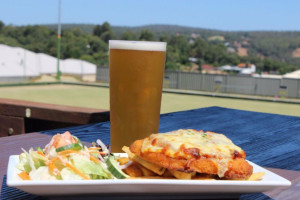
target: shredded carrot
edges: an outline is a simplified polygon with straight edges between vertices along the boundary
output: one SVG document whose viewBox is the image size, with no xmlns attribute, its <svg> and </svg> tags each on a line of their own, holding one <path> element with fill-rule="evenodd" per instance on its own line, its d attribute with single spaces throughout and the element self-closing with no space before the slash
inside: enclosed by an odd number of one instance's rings
<svg viewBox="0 0 300 200">
<path fill-rule="evenodd" d="M 99 160 L 92 156 L 90 156 L 90 160 L 95 161 L 93 162 L 99 163 Z"/>
<path fill-rule="evenodd" d="M 89 151 L 89 153 L 97 153 L 98 155 L 98 153 L 102 155 L 107 154 L 107 153 L 96 151 Z"/>
<path fill-rule="evenodd" d="M 89 151 L 89 153 L 100 153 L 102 152 L 96 151 Z"/>
<path fill-rule="evenodd" d="M 23 180 L 31 180 L 30 176 L 29 175 L 26 171 L 24 171 L 18 174 L 18 176 Z"/>
<path fill-rule="evenodd" d="M 74 150 L 65 150 L 57 153 L 60 154 L 67 154 L 74 153 L 78 153 L 78 151 Z"/>
<path fill-rule="evenodd" d="M 60 172 L 54 163 L 51 162 L 48 166 L 50 171 L 54 173 L 56 175 L 60 175 Z"/>
<path fill-rule="evenodd" d="M 57 157 L 55 158 L 49 161 L 54 162 L 60 159 Z"/>
<path fill-rule="evenodd" d="M 43 156 L 45 156 L 43 152 L 39 151 L 37 151 L 37 153 Z"/>
<path fill-rule="evenodd" d="M 60 172 L 54 163 L 57 159 L 58 160 L 57 156 L 56 158 L 55 158 L 51 160 L 47 163 L 46 163 L 48 166 L 50 171 L 54 173 L 55 175 L 59 175 L 60 173 Z"/>
<path fill-rule="evenodd" d="M 48 165 L 50 171 L 54 172 L 54 169 L 57 167 L 53 164 L 55 163 L 50 162 Z"/>
<path fill-rule="evenodd" d="M 66 163 L 66 166 L 73 170 L 73 171 L 79 175 L 83 178 L 87 180 L 90 180 L 90 178 L 83 173 L 74 166 L 69 163 Z"/>
<path fill-rule="evenodd" d="M 90 150 L 97 149 L 102 149 L 99 147 L 89 147 L 88 149 Z"/>
</svg>

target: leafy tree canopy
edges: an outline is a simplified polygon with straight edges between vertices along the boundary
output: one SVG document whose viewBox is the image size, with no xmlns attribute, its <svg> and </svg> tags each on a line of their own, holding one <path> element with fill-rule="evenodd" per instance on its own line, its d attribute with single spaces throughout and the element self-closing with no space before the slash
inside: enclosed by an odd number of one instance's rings
<svg viewBox="0 0 300 200">
<path fill-rule="evenodd" d="M 72 25 L 63 25 L 62 37 L 61 44 L 61 58 L 76 58 L 86 60 L 95 64 L 108 66 L 108 41 L 112 39 L 133 40 L 160 41 L 168 42 L 166 64 L 166 69 L 175 70 L 179 70 L 181 66 L 187 66 L 191 65 L 190 58 L 196 59 L 196 64 L 209 64 L 217 67 L 224 65 L 236 65 L 240 63 L 252 63 L 256 65 L 259 72 L 276 72 L 281 74 L 295 70 L 300 68 L 300 58 L 291 56 L 294 50 L 300 47 L 300 32 L 226 32 L 211 30 L 199 29 L 175 26 L 165 26 L 161 25 L 153 26 L 147 26 L 135 28 L 121 27 L 111 27 L 107 21 L 100 25 L 95 25 L 91 26 L 85 25 L 80 26 Z M 6 25 L 0 20 L 0 43 L 9 45 L 22 47 L 35 52 L 41 52 L 55 56 L 57 51 L 57 34 L 54 26 L 16 26 Z M 247 49 L 248 56 L 239 56 L 236 52 L 241 48 Z"/>
<path fill-rule="evenodd" d="M 149 41 L 153 41 L 154 40 L 154 36 L 153 32 L 147 29 L 143 29 L 140 34 L 139 40 Z"/>
</svg>

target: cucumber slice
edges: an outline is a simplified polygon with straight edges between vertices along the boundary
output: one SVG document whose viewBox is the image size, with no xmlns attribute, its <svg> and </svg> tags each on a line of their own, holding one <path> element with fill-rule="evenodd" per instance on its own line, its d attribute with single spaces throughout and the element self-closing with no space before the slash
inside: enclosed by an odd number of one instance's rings
<svg viewBox="0 0 300 200">
<path fill-rule="evenodd" d="M 79 150 L 83 149 L 83 145 L 80 143 L 74 143 L 72 144 L 66 145 L 58 148 L 57 147 L 56 152 L 59 152 L 67 150 Z"/>
<path fill-rule="evenodd" d="M 118 163 L 114 156 L 109 156 L 106 161 L 107 167 L 108 165 L 108 169 L 112 174 L 113 176 L 119 179 L 124 179 L 130 177 L 122 171 L 118 166 Z"/>
</svg>

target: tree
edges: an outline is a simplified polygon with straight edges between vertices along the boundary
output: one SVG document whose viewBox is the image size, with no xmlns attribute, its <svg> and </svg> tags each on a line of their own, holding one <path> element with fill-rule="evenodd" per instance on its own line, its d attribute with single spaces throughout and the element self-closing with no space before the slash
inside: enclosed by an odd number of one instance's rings
<svg viewBox="0 0 300 200">
<path fill-rule="evenodd" d="M 100 38 L 107 43 L 108 43 L 109 40 L 115 39 L 115 37 L 114 33 L 110 30 L 111 31 L 107 31 L 103 33 L 102 33 Z"/>
<path fill-rule="evenodd" d="M 72 29 L 73 34 L 77 37 L 81 37 L 83 34 L 82 30 L 78 27 Z"/>
<path fill-rule="evenodd" d="M 204 58 L 205 52 L 207 51 L 208 47 L 208 45 L 206 41 L 199 37 L 195 40 L 195 41 L 191 48 L 192 48 L 193 54 L 192 56 L 194 57 L 201 58 L 199 59 Z"/>
<path fill-rule="evenodd" d="M 93 54 L 93 58 L 95 59 L 95 63 L 100 65 L 107 66 L 108 64 L 108 54 L 109 53 L 100 51 L 98 52 L 97 52 Z"/>
<path fill-rule="evenodd" d="M 95 36 L 89 35 L 87 39 L 88 40 L 89 50 L 90 53 L 99 52 L 99 51 L 106 52 L 108 51 L 108 45 L 100 38 Z"/>
<path fill-rule="evenodd" d="M 100 37 L 102 33 L 102 26 L 100 25 L 96 25 L 93 30 L 93 35 Z"/>
<path fill-rule="evenodd" d="M 101 25 L 97 25 L 95 26 L 93 31 L 93 35 L 100 37 L 101 37 L 101 36 L 103 33 L 111 31 L 111 27 L 109 23 L 107 22 L 105 22 Z"/>
<path fill-rule="evenodd" d="M 121 39 L 124 40 L 136 40 L 139 38 L 137 36 L 134 32 L 130 31 L 126 31 L 122 33 Z"/>
<path fill-rule="evenodd" d="M 226 37 L 226 43 L 220 42 L 209 42 L 206 38 L 210 37 L 212 33 L 205 32 L 198 33 L 202 36 L 193 37 L 189 34 L 179 34 L 175 32 L 153 32 L 147 29 L 142 30 L 138 35 L 135 29 L 129 29 L 119 32 L 123 29 L 117 29 L 120 39 L 127 40 L 147 40 L 151 41 L 155 40 L 164 41 L 168 44 L 167 50 L 166 69 L 179 70 L 181 65 L 189 65 L 189 58 L 194 57 L 202 62 L 196 64 L 210 64 L 215 66 L 219 66 L 227 64 L 232 65 L 236 65 L 241 62 L 255 64 L 257 68 L 257 72 L 270 71 L 282 74 L 299 69 L 300 63 L 300 58 L 292 57 L 292 53 L 295 49 L 300 48 L 300 32 L 250 32 L 245 35 L 245 33 L 233 32 L 222 33 Z M 109 23 L 106 22 L 101 25 L 94 26 L 92 34 L 86 33 L 82 31 L 82 27 L 73 26 L 72 29 L 65 27 L 62 31 L 61 58 L 80 58 L 94 63 L 100 65 L 108 65 L 108 40 L 116 38 L 116 37 Z M 57 39 L 56 30 L 52 28 L 41 26 L 17 26 L 5 25 L 0 20 L 0 43 L 12 46 L 22 47 L 35 52 L 42 52 L 56 57 L 57 52 Z M 234 53 L 227 53 L 227 47 L 239 47 L 236 45 L 247 45 L 248 52 L 248 56 L 241 57 Z M 221 33 L 213 33 L 216 35 Z"/>
<path fill-rule="evenodd" d="M 108 43 L 109 40 L 114 39 L 115 39 L 115 35 L 112 30 L 109 23 L 107 22 L 105 22 L 101 25 L 97 25 L 95 26 L 93 31 L 93 35 L 100 37 L 101 39 L 107 43 Z"/>
<path fill-rule="evenodd" d="M 2 29 L 5 25 L 0 19 L 0 33 Z"/>
<path fill-rule="evenodd" d="M 147 29 L 142 29 L 140 35 L 139 40 L 146 41 L 152 41 L 154 40 L 154 36 L 153 32 Z"/>
<path fill-rule="evenodd" d="M 104 22 L 102 25 L 102 33 L 109 31 L 111 31 L 111 27 L 109 23 L 108 22 Z"/>
<path fill-rule="evenodd" d="M 178 70 L 180 68 L 179 57 L 179 53 L 177 49 L 169 45 L 168 47 L 167 45 L 167 51 L 166 64 L 165 68 L 168 70 Z"/>
<path fill-rule="evenodd" d="M 188 42 L 186 37 L 183 35 L 172 35 L 169 41 L 169 45 L 175 47 L 173 48 L 177 49 L 179 54 L 178 53 L 179 59 L 179 63 L 184 64 L 184 65 L 189 64 L 189 58 L 188 60 L 190 53 L 190 46 Z"/>
<path fill-rule="evenodd" d="M 165 34 L 164 34 L 159 37 L 159 41 L 164 42 L 168 42 L 169 40 L 169 35 Z"/>
</svg>

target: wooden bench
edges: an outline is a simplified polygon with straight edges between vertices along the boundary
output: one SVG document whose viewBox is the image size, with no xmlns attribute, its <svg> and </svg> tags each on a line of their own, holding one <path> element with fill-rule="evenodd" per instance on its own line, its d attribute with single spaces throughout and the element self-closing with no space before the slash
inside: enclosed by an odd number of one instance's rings
<svg viewBox="0 0 300 200">
<path fill-rule="evenodd" d="M 70 126 L 79 125 L 98 122 L 109 121 L 109 111 L 107 110 L 87 108 L 59 105 L 50 104 L 19 100 L 0 98 L 0 137 L 20 134 L 52 129 L 61 128 Z"/>
</svg>

